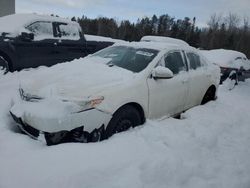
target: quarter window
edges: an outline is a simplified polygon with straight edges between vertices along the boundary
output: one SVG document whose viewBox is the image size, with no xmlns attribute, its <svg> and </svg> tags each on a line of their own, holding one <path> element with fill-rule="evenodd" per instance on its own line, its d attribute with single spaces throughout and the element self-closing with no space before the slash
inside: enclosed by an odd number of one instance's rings
<svg viewBox="0 0 250 188">
<path fill-rule="evenodd" d="M 185 65 L 183 61 L 182 54 L 179 52 L 172 52 L 168 54 L 165 59 L 165 66 L 170 69 L 173 73 L 173 74 L 177 74 L 182 71 L 186 71 L 186 69 Z"/>
<path fill-rule="evenodd" d="M 196 70 L 194 69 L 196 69 L 200 67 L 201 67 L 201 63 L 200 58 L 199 56 L 193 53 L 189 53 L 191 52 L 187 53 L 188 61 L 189 59 L 190 69 Z"/>
</svg>

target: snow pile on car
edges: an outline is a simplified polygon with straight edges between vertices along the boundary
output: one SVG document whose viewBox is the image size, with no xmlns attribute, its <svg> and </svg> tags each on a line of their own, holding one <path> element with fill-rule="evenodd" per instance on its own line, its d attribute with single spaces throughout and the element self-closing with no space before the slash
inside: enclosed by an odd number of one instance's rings
<svg viewBox="0 0 250 188">
<path fill-rule="evenodd" d="M 6 32 L 7 33 L 11 33 L 12 36 L 16 36 L 20 34 L 22 33 L 20 32 L 30 32 L 26 30 L 25 27 L 32 22 L 41 21 L 49 21 L 47 20 L 61 22 L 66 23 L 75 24 L 77 23 L 73 22 L 68 19 L 52 16 L 43 15 L 31 14 L 15 14 L 6 16 L 0 18 L 0 33 Z"/>
<path fill-rule="evenodd" d="M 93 35 L 84 34 L 85 37 L 87 41 L 93 41 L 108 42 L 119 43 L 124 42 L 123 40 L 110 38 L 111 37 L 105 37 L 101 36 Z"/>
<path fill-rule="evenodd" d="M 216 49 L 214 50 L 201 50 L 200 52 L 208 59 L 214 63 L 218 64 L 221 67 L 226 67 L 239 69 L 241 67 L 245 68 L 246 70 L 250 69 L 250 64 L 247 60 L 246 55 L 240 52 L 231 50 L 220 49 Z M 242 59 L 237 59 L 237 58 L 241 58 Z"/>
<path fill-rule="evenodd" d="M 167 43 L 179 45 L 189 46 L 189 44 L 182 40 L 174 38 L 169 37 L 157 36 L 145 36 L 141 38 L 141 41 L 144 42 L 158 42 Z"/>
<path fill-rule="evenodd" d="M 36 69 L 12 73 L 0 77 L 0 168 L 0 187 L 7 188 L 17 187 L 22 188 L 26 187 L 49 188 L 107 187 L 162 188 L 168 187 L 199 188 L 204 187 L 237 188 L 245 188 L 250 186 L 250 163 L 249 159 L 250 153 L 250 145 L 249 106 L 250 80 L 240 84 L 231 91 L 224 85 L 219 89 L 218 100 L 205 105 L 196 107 L 184 113 L 181 120 L 171 118 L 160 121 L 147 120 L 146 124 L 137 128 L 115 135 L 109 139 L 99 143 L 80 144 L 70 143 L 49 147 L 38 141 L 33 140 L 26 135 L 21 133 L 10 116 L 9 111 L 11 104 L 11 99 L 18 96 L 19 80 L 27 81 L 33 79 L 42 70 L 45 80 L 51 76 L 54 70 L 54 75 L 58 74 L 57 69 L 43 67 Z M 63 64 L 57 65 L 63 68 Z"/>
<path fill-rule="evenodd" d="M 25 79 L 20 81 L 20 85 L 23 89 L 29 93 L 30 89 L 32 90 L 32 95 L 38 95 L 43 98 L 60 96 L 61 97 L 67 96 L 67 98 L 76 99 L 80 99 L 84 96 L 90 96 L 91 94 L 100 92 L 105 86 L 118 84 L 128 81 L 129 83 L 129 79 L 133 79 L 134 74 L 130 71 L 123 69 L 119 67 L 109 67 L 107 64 L 111 59 L 98 57 L 89 56 L 83 59 L 82 58 L 66 63 L 59 64 L 50 68 L 43 67 L 37 70 L 34 79 L 28 80 Z M 96 87 L 88 88 L 92 85 L 91 82 L 96 83 Z M 49 79 L 44 78 L 45 74 Z M 83 91 L 80 94 L 79 91 Z M 74 83 L 74 85 L 71 84 Z"/>
</svg>

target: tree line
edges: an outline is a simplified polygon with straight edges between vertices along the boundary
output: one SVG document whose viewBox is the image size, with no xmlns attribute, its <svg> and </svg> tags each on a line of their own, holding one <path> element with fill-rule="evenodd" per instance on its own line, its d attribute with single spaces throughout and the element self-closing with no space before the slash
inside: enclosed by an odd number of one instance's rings
<svg viewBox="0 0 250 188">
<path fill-rule="evenodd" d="M 207 23 L 208 27 L 202 28 L 197 26 L 195 17 L 191 19 L 188 16 L 183 19 L 177 19 L 167 14 L 165 14 L 158 16 L 154 15 L 151 17 L 145 17 L 141 19 L 138 19 L 136 23 L 131 22 L 128 20 L 123 20 L 119 22 L 113 18 L 101 17 L 91 19 L 85 16 L 78 18 L 73 17 L 72 20 L 77 21 L 80 25 L 85 34 L 96 35 L 131 41 L 139 41 L 143 36 L 148 35 L 166 36 L 181 39 L 193 46 L 197 48 L 207 49 L 207 50 L 220 48 L 236 50 L 245 53 L 250 59 L 250 34 L 249 21 L 247 18 L 241 19 L 235 14 L 230 13 L 226 16 L 223 16 L 215 14 L 212 15 Z"/>
</svg>

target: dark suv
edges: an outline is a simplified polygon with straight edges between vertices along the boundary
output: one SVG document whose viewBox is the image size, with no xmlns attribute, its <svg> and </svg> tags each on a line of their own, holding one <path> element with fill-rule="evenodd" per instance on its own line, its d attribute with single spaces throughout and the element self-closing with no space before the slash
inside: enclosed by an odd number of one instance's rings
<svg viewBox="0 0 250 188">
<path fill-rule="evenodd" d="M 77 22 L 73 22 L 69 20 L 52 16 L 42 16 L 34 14 L 16 14 L 8 16 L 0 18 L 0 69 L 4 69 L 5 72 L 19 70 L 32 67 L 33 68 L 41 65 L 50 66 L 62 62 L 68 61 L 88 55 L 113 44 L 113 42 L 86 41 L 86 40 Z"/>
</svg>

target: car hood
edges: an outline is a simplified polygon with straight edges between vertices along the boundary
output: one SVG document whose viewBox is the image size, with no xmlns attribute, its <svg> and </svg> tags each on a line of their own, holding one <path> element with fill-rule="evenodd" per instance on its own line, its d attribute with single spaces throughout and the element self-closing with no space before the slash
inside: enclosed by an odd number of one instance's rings
<svg viewBox="0 0 250 188">
<path fill-rule="evenodd" d="M 119 67 L 114 66 L 110 67 L 106 65 L 111 59 L 96 57 L 87 57 L 81 59 L 70 62 L 59 64 L 50 68 L 41 68 L 34 72 L 35 79 L 29 81 L 21 82 L 21 87 L 24 93 L 32 96 L 36 96 L 40 98 L 46 98 L 57 97 L 65 99 L 81 99 L 84 97 L 89 97 L 97 95 L 105 89 L 114 89 L 115 86 L 129 82 L 130 79 L 134 78 L 135 74 L 134 73 Z"/>
</svg>

